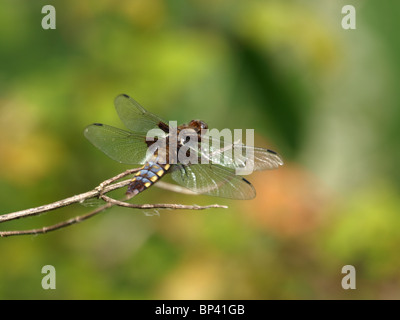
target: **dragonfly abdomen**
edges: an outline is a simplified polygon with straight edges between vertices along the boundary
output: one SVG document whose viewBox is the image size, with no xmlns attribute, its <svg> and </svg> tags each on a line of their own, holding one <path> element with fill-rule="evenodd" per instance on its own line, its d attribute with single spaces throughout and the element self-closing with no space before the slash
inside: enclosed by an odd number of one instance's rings
<svg viewBox="0 0 400 320">
<path fill-rule="evenodd" d="M 134 177 L 131 181 L 128 188 L 127 193 L 134 193 L 135 195 L 143 191 L 151 186 L 167 173 L 170 168 L 169 164 L 162 165 L 155 162 L 149 161 L 136 173 Z"/>
</svg>

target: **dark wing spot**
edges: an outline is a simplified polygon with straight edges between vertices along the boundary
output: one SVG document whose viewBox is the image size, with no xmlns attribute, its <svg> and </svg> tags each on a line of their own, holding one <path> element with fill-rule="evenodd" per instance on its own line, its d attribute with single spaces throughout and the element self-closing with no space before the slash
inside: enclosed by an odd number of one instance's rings
<svg viewBox="0 0 400 320">
<path fill-rule="evenodd" d="M 103 126 L 103 124 L 99 123 L 95 123 L 92 125 L 99 126 Z"/>
<path fill-rule="evenodd" d="M 268 152 L 276 155 L 278 154 L 274 151 L 269 149 L 267 149 Z"/>
<path fill-rule="evenodd" d="M 129 98 L 130 98 L 130 96 L 126 94 L 122 94 L 124 97 Z"/>
<path fill-rule="evenodd" d="M 243 181 L 252 186 L 252 185 L 249 181 L 244 178 L 242 178 Z"/>
</svg>

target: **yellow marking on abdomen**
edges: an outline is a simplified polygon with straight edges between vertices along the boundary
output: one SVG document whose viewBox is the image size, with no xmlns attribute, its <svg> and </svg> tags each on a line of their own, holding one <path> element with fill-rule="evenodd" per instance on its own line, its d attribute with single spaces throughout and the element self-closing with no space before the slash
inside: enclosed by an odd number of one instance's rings
<svg viewBox="0 0 400 320">
<path fill-rule="evenodd" d="M 145 184 L 144 182 L 144 186 L 147 188 L 151 186 L 151 183 L 150 182 L 146 182 Z"/>
<path fill-rule="evenodd" d="M 157 181 L 158 179 L 159 178 L 155 175 L 153 176 L 149 179 L 153 182 Z"/>
<path fill-rule="evenodd" d="M 165 170 L 168 170 L 170 167 L 169 163 L 168 165 L 167 163 L 164 167 Z"/>
<path fill-rule="evenodd" d="M 160 170 L 155 173 L 160 177 L 164 174 L 164 170 L 160 169 Z"/>
</svg>

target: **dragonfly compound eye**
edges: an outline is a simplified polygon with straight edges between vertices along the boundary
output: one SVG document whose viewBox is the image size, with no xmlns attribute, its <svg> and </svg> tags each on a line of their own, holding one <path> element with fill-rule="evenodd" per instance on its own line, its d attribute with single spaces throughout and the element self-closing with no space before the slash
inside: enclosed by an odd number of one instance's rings
<svg viewBox="0 0 400 320">
<path fill-rule="evenodd" d="M 192 120 L 189 124 L 189 126 L 198 130 L 198 131 L 203 130 L 209 129 L 208 128 L 208 124 L 201 120 Z"/>
</svg>

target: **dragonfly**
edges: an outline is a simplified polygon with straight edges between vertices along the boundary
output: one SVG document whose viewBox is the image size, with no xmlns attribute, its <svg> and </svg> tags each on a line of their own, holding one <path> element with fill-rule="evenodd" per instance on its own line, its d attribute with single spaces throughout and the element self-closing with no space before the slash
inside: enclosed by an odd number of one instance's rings
<svg viewBox="0 0 400 320">
<path fill-rule="evenodd" d="M 208 124 L 201 120 L 193 120 L 188 123 L 173 128 L 158 116 L 144 109 L 137 101 L 125 94 L 118 95 L 114 102 L 117 113 L 122 122 L 128 130 L 121 129 L 100 123 L 93 123 L 85 128 L 84 135 L 92 144 L 112 159 L 121 163 L 141 166 L 128 186 L 127 194 L 137 195 L 150 187 L 167 174 L 170 174 L 173 180 L 180 185 L 196 193 L 226 198 L 243 200 L 252 199 L 256 196 L 255 188 L 248 180 L 236 174 L 236 170 L 244 167 L 248 161 L 246 155 L 251 154 L 254 171 L 262 170 L 275 169 L 284 164 L 282 158 L 274 151 L 269 149 L 250 146 L 235 142 L 228 146 L 231 152 L 227 153 L 225 148 L 215 147 L 215 138 L 207 136 Z M 187 146 L 187 139 L 176 139 L 183 130 L 187 130 L 197 137 L 198 147 Z M 198 161 L 180 161 L 176 154 L 184 148 Z M 155 129 L 161 131 L 160 138 L 148 139 L 148 132 Z M 166 142 L 164 147 L 160 147 L 153 153 L 147 151 L 156 143 L 162 141 Z M 174 151 L 170 146 L 173 138 L 176 147 Z M 211 162 L 205 163 L 200 160 L 213 158 Z M 175 158 L 170 156 L 173 151 Z M 174 130 L 177 135 L 171 135 Z M 176 161 L 170 161 L 171 158 Z"/>
</svg>

